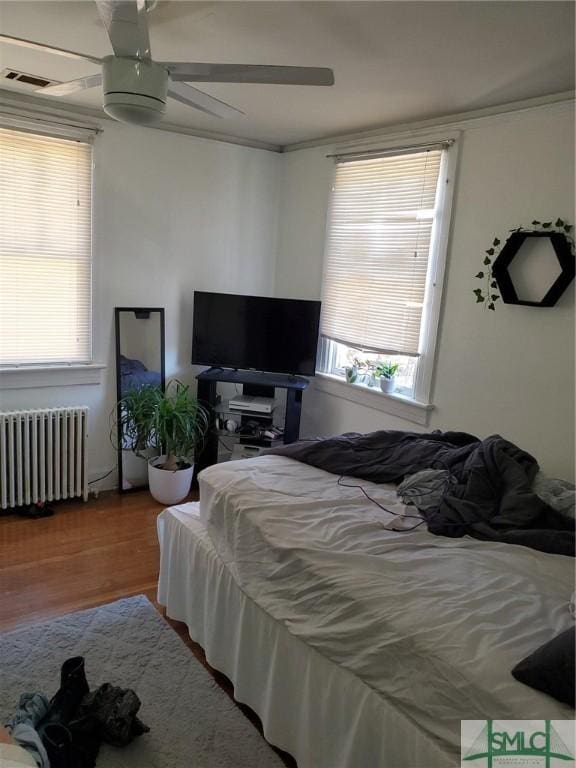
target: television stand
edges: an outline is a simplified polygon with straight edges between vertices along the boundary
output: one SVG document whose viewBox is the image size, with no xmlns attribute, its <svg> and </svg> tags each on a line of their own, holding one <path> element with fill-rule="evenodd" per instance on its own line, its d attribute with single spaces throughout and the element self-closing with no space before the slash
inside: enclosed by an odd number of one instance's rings
<svg viewBox="0 0 576 768">
<path fill-rule="evenodd" d="M 297 441 L 299 437 L 302 397 L 303 392 L 309 385 L 308 379 L 293 375 L 226 369 L 213 367 L 197 375 L 198 386 L 197 395 L 199 401 L 210 409 L 210 426 L 202 449 L 197 456 L 195 464 L 195 482 L 198 473 L 203 469 L 218 462 L 218 454 L 219 446 L 226 437 L 226 433 L 217 428 L 217 418 L 240 419 L 240 432 L 236 435 L 243 445 L 257 445 L 263 448 L 271 447 L 279 442 L 286 444 Z M 254 438 L 241 432 L 243 427 L 253 420 L 262 420 L 262 428 L 274 425 L 275 412 L 264 414 L 246 411 L 230 411 L 219 404 L 218 387 L 222 382 L 241 386 L 243 395 L 274 398 L 277 389 L 286 391 L 286 402 L 284 415 L 283 436 L 277 441 L 267 438 Z M 234 436 L 230 432 L 227 437 Z"/>
</svg>

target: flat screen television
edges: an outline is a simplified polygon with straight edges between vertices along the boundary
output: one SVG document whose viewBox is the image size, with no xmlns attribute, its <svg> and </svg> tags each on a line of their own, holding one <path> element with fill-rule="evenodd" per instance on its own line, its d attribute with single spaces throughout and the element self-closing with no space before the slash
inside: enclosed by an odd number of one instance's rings
<svg viewBox="0 0 576 768">
<path fill-rule="evenodd" d="M 194 296 L 192 364 L 226 368 L 249 369 L 279 373 L 309 375 L 315 375 L 321 302 L 315 301 L 271 298 L 195 291 Z"/>
</svg>

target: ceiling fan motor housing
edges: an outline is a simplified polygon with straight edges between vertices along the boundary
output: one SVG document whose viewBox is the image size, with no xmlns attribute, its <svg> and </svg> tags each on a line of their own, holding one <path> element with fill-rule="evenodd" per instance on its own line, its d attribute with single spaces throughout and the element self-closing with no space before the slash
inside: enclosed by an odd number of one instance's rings
<svg viewBox="0 0 576 768">
<path fill-rule="evenodd" d="M 162 118 L 166 110 L 168 72 L 164 67 L 151 61 L 111 56 L 103 58 L 103 71 L 104 111 L 113 118 L 122 122 L 144 125 L 156 122 Z"/>
</svg>

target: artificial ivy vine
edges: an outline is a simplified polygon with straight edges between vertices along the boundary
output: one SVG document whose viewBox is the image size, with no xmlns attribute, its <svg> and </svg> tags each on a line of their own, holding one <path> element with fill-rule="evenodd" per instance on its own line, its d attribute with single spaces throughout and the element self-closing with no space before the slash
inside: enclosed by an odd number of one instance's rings
<svg viewBox="0 0 576 768">
<path fill-rule="evenodd" d="M 495 311 L 495 302 L 501 298 L 498 289 L 498 285 L 492 273 L 492 266 L 499 251 L 502 244 L 499 238 L 495 237 L 490 247 L 485 252 L 485 256 L 482 263 L 484 267 L 474 277 L 485 282 L 484 288 L 475 288 L 473 292 L 476 297 L 476 303 L 484 305 L 488 310 Z M 541 222 L 533 219 L 531 228 L 519 227 L 510 231 L 511 233 L 543 231 L 550 232 L 559 232 L 565 234 L 572 243 L 575 241 L 568 235 L 574 227 L 559 218 L 554 222 L 550 221 L 546 222 Z"/>
</svg>

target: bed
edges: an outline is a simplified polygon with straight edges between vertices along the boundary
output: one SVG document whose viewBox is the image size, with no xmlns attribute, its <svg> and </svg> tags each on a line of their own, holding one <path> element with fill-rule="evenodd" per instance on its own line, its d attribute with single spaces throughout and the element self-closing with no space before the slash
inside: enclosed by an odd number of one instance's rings
<svg viewBox="0 0 576 768">
<path fill-rule="evenodd" d="M 509 672 L 520 659 L 574 623 L 568 610 L 573 586 L 573 559 L 505 543 L 433 536 L 414 517 L 394 517 L 406 512 L 393 486 L 343 478 L 283 456 L 268 456 L 211 466 L 200 475 L 200 503 L 167 508 L 158 519 L 161 556 L 158 598 L 170 617 L 187 623 L 191 636 L 204 647 L 209 663 L 233 680 L 236 698 L 252 707 L 260 715 L 267 740 L 294 755 L 300 768 L 448 768 L 459 764 L 460 719 L 573 719 L 573 709 L 514 680 Z"/>
<path fill-rule="evenodd" d="M 126 395 L 130 390 L 139 389 L 144 386 L 152 386 L 161 387 L 162 378 L 160 372 L 149 370 L 140 360 L 128 358 L 120 354 L 120 390 L 122 396 Z"/>
</svg>

